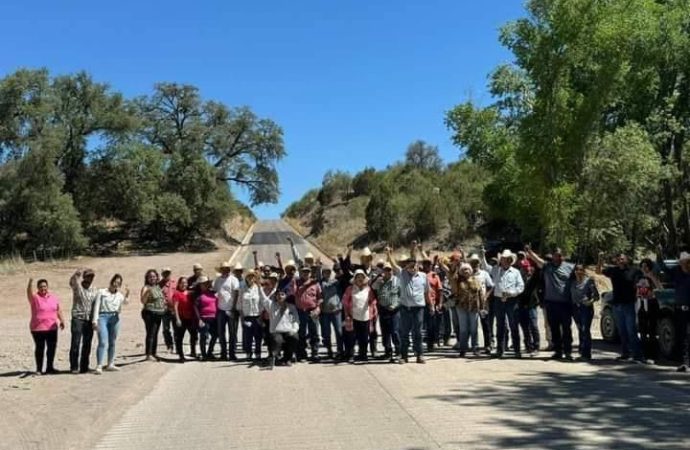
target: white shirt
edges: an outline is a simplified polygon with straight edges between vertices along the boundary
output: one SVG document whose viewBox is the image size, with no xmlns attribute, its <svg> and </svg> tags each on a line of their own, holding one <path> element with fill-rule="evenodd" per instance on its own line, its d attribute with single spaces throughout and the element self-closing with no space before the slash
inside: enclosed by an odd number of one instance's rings
<svg viewBox="0 0 690 450">
<path fill-rule="evenodd" d="M 239 290 L 240 286 L 239 280 L 235 277 L 229 274 L 227 277 L 220 276 L 215 279 L 213 285 L 213 289 L 218 300 L 218 309 L 225 311 L 231 311 L 235 292 Z"/>
<path fill-rule="evenodd" d="M 481 285 L 484 293 L 495 286 L 490 274 L 487 271 L 482 269 L 478 269 L 473 275 Z"/>
<path fill-rule="evenodd" d="M 262 309 L 262 302 L 269 297 L 257 283 L 251 286 L 252 287 L 245 285 L 241 287 L 238 302 L 238 309 L 242 312 L 243 316 L 249 316 L 253 317 L 259 315 Z"/>
<path fill-rule="evenodd" d="M 368 305 L 370 291 L 371 287 L 367 286 L 361 289 L 353 285 L 351 294 L 352 300 L 352 319 L 360 321 L 367 321 L 370 319 L 369 314 L 369 303 Z"/>
<path fill-rule="evenodd" d="M 99 289 L 94 305 L 93 312 L 93 321 L 97 321 L 100 313 L 119 313 L 123 302 L 125 301 L 124 295 L 119 291 L 113 293 L 108 289 Z"/>
<path fill-rule="evenodd" d="M 524 291 L 524 282 L 519 271 L 512 266 L 507 269 L 504 269 L 497 265 L 492 269 L 492 276 L 494 284 L 494 291 L 493 295 L 497 297 L 503 297 L 504 292 L 508 298 L 516 297 Z"/>
<path fill-rule="evenodd" d="M 283 308 L 277 302 L 270 299 L 270 296 L 265 296 L 262 300 L 262 308 L 268 312 L 269 316 L 269 329 L 270 333 L 287 333 L 291 335 L 297 335 L 299 328 L 299 318 L 297 308 L 292 304 L 285 303 Z"/>
</svg>

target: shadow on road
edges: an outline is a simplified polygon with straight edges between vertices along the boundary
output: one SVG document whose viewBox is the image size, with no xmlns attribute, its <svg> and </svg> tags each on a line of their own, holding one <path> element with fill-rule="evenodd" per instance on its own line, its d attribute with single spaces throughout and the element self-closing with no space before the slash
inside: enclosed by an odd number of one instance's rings
<svg viewBox="0 0 690 450">
<path fill-rule="evenodd" d="M 619 448 L 628 450 L 655 448 L 688 448 L 690 415 L 690 377 L 673 373 L 650 373 L 643 368 L 631 371 L 627 368 L 604 373 L 573 374 L 553 371 L 518 375 L 514 381 L 486 384 L 455 389 L 444 395 L 419 397 L 456 404 L 460 418 L 463 411 L 487 409 L 498 410 L 495 414 L 488 414 L 483 425 L 490 431 L 494 426 L 497 432 L 482 436 L 475 445 L 499 448 Z M 597 446 L 586 445 L 590 438 L 596 439 Z M 682 385 L 673 386 L 673 381 Z"/>
</svg>

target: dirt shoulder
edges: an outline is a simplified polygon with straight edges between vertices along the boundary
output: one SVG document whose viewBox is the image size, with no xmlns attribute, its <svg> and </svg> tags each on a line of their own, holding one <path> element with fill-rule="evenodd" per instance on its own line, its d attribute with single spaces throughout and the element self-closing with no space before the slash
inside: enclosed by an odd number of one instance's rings
<svg viewBox="0 0 690 450">
<path fill-rule="evenodd" d="M 65 449 L 92 447 L 103 433 L 131 406 L 149 392 L 160 378 L 172 367 L 172 363 L 142 363 L 144 331 L 138 300 L 138 292 L 142 285 L 144 273 L 149 268 L 171 267 L 174 276 L 190 275 L 192 265 L 198 261 L 210 272 L 221 261 L 230 257 L 232 250 L 224 250 L 198 254 L 180 253 L 108 258 L 86 258 L 53 264 L 45 263 L 30 264 L 9 275 L 0 275 L 0 292 L 5 293 L 0 302 L 0 428 L 0 448 Z M 129 304 L 123 308 L 116 363 L 123 368 L 120 373 L 69 375 L 68 355 L 70 340 L 69 326 L 59 334 L 55 366 L 62 374 L 51 376 L 26 376 L 26 372 L 34 370 L 33 343 L 29 330 L 29 306 L 24 295 L 28 277 L 48 279 L 51 288 L 60 298 L 62 307 L 68 318 L 71 305 L 71 292 L 68 285 L 69 276 L 78 268 L 91 267 L 96 273 L 95 285 L 104 288 L 114 273 L 120 273 L 133 293 Z M 91 364 L 94 368 L 97 340 L 94 336 Z M 160 356 L 166 356 L 164 350 L 159 350 Z"/>
</svg>

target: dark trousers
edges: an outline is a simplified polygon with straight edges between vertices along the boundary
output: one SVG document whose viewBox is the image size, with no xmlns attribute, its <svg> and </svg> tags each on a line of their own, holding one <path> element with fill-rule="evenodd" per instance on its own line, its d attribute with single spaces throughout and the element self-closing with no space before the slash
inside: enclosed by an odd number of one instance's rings
<svg viewBox="0 0 690 450">
<path fill-rule="evenodd" d="M 379 321 L 382 334 L 382 339 L 385 352 L 387 356 L 392 356 L 394 350 L 396 354 L 400 354 L 401 343 L 400 338 L 400 312 L 399 307 L 392 311 L 385 308 L 380 308 L 379 313 Z"/>
<path fill-rule="evenodd" d="M 191 350 L 190 353 L 192 357 L 196 357 L 196 349 L 198 338 L 198 324 L 195 319 L 182 319 L 179 328 L 176 324 L 174 331 L 175 331 L 175 347 L 180 358 L 184 358 L 184 353 L 183 342 L 185 334 L 188 332 L 190 336 L 190 346 Z"/>
<path fill-rule="evenodd" d="M 73 318 L 71 321 L 71 342 L 69 354 L 71 371 L 78 371 L 81 373 L 87 373 L 89 370 L 90 357 L 93 337 L 94 332 L 92 324 L 90 320 L 78 319 Z"/>
<path fill-rule="evenodd" d="M 146 334 L 145 341 L 145 352 L 146 356 L 157 356 L 158 336 L 162 319 L 162 314 L 157 314 L 147 310 L 142 310 L 142 317 L 144 321 Z"/>
<path fill-rule="evenodd" d="M 221 351 L 221 358 L 225 360 L 228 356 L 233 359 L 235 358 L 236 351 L 239 321 L 239 314 L 235 311 L 226 311 L 218 309 L 216 318 L 218 331 L 217 333 Z"/>
<path fill-rule="evenodd" d="M 273 333 L 271 336 L 273 356 L 277 357 L 282 350 L 283 354 L 282 361 L 290 361 L 293 357 L 296 348 L 299 342 L 297 336 L 291 335 L 287 333 Z"/>
<path fill-rule="evenodd" d="M 401 354 L 403 358 L 407 358 L 410 344 L 410 333 L 412 333 L 413 349 L 416 356 L 423 356 L 422 341 L 422 327 L 424 320 L 424 312 L 427 308 L 423 306 L 410 307 L 400 306 L 401 324 L 400 328 L 401 332 Z"/>
<path fill-rule="evenodd" d="M 326 348 L 329 354 L 332 353 L 332 333 L 335 332 L 336 351 L 339 356 L 344 354 L 342 322 L 342 312 L 339 311 L 331 313 L 322 313 L 320 316 L 320 320 L 321 332 L 323 344 Z"/>
<path fill-rule="evenodd" d="M 317 356 L 318 352 L 319 338 L 318 332 L 319 324 L 319 317 L 311 317 L 311 311 L 298 310 L 299 318 L 299 346 L 297 352 L 297 358 L 304 359 L 307 355 L 307 341 L 311 349 L 311 356 Z"/>
<path fill-rule="evenodd" d="M 35 345 L 35 354 L 36 372 L 43 372 L 43 368 L 44 354 L 46 361 L 46 371 L 50 372 L 54 370 L 54 361 L 56 350 L 58 335 L 57 329 L 53 330 L 47 331 L 33 331 L 31 332 Z"/>
<path fill-rule="evenodd" d="M 424 308 L 424 323 L 426 331 L 426 338 L 427 348 L 430 352 L 434 349 L 434 345 L 438 343 L 439 337 L 439 332 L 442 316 L 440 312 L 436 310 L 432 311 L 428 308 Z"/>
<path fill-rule="evenodd" d="M 172 331 L 173 326 L 175 322 L 175 317 L 173 312 L 168 310 L 163 314 L 162 319 L 162 331 L 165 344 L 168 350 L 173 350 L 173 343 L 174 343 Z"/>
<path fill-rule="evenodd" d="M 259 316 L 245 316 L 242 321 L 243 333 L 243 349 L 245 354 L 251 359 L 252 353 L 257 358 L 261 358 L 261 348 L 263 337 L 263 328 Z"/>
<path fill-rule="evenodd" d="M 217 328 L 216 317 L 210 318 L 202 318 L 203 326 L 199 328 L 200 338 L 200 349 L 202 358 L 206 358 L 213 355 L 217 338 Z"/>
<path fill-rule="evenodd" d="M 363 321 L 353 320 L 353 324 L 355 336 L 357 342 L 358 350 L 358 354 L 359 358 L 366 358 L 369 340 L 369 321 Z"/>
<path fill-rule="evenodd" d="M 572 327 L 573 305 L 568 302 L 561 302 L 545 301 L 545 307 L 547 318 L 551 331 L 553 347 L 556 354 L 560 354 L 571 355 L 572 351 L 572 342 L 573 342 L 571 325 Z"/>
<path fill-rule="evenodd" d="M 493 347 L 495 336 L 494 332 L 495 314 L 494 307 L 494 303 L 493 299 L 488 302 L 488 313 L 485 317 L 481 317 L 480 320 L 482 329 L 483 339 L 485 349 L 489 350 Z"/>
<path fill-rule="evenodd" d="M 449 341 L 453 334 L 453 326 L 452 322 L 451 310 L 455 308 L 449 308 L 444 306 L 442 310 L 439 312 L 440 316 L 440 324 L 439 333 L 440 339 L 443 341 L 444 345 Z"/>
<path fill-rule="evenodd" d="M 580 356 L 584 358 L 591 358 L 592 352 L 592 344 L 591 327 L 594 315 L 594 307 L 590 305 L 589 306 L 583 305 L 574 305 L 574 319 L 577 326 L 579 343 L 578 348 Z"/>
<path fill-rule="evenodd" d="M 517 300 L 514 298 L 510 298 L 503 301 L 498 297 L 494 297 L 492 302 L 494 305 L 494 311 L 497 324 L 497 352 L 500 356 L 504 353 L 507 341 L 508 329 L 515 347 L 515 353 L 520 355 L 520 338 L 517 314 Z"/>
<path fill-rule="evenodd" d="M 531 352 L 538 351 L 540 347 L 540 335 L 538 323 L 538 311 L 536 306 L 534 307 L 518 307 L 518 313 L 519 323 L 522 330 L 524 343 L 526 351 Z"/>
<path fill-rule="evenodd" d="M 678 332 L 680 333 L 682 344 L 682 360 L 684 365 L 690 366 L 690 311 L 687 310 L 685 311 L 680 308 L 675 309 L 679 315 L 680 319 L 680 327 Z"/>
<path fill-rule="evenodd" d="M 645 357 L 656 360 L 658 356 L 657 321 L 659 316 L 659 307 L 658 300 L 654 299 L 649 299 L 647 302 L 647 311 L 642 306 L 638 312 L 638 325 L 641 341 L 642 349 Z"/>
</svg>

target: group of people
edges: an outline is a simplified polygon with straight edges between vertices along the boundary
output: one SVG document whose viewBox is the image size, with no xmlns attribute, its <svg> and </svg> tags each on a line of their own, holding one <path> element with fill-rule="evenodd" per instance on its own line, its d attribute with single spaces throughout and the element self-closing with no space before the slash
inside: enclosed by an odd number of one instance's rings
<svg viewBox="0 0 690 450">
<path fill-rule="evenodd" d="M 166 348 L 182 362 L 192 359 L 236 361 L 241 330 L 241 350 L 248 360 L 271 367 L 304 361 L 367 362 L 370 357 L 396 363 L 425 363 L 424 352 L 450 346 L 451 338 L 456 338 L 452 349 L 460 357 L 489 355 L 501 359 L 510 352 L 516 358 L 537 355 L 543 347 L 538 323 L 539 309 L 543 308 L 551 359 L 573 360 L 573 320 L 579 335 L 579 359 L 586 361 L 592 358 L 591 329 L 595 304 L 600 297 L 597 287 L 583 265 L 566 262 L 560 249 L 542 258 L 528 246 L 516 254 L 506 249 L 488 262 L 483 249 L 467 257 L 461 249 L 448 256 L 430 256 L 414 241 L 407 255 L 395 256 L 390 248 L 385 248 L 385 258 L 374 263 L 374 254 L 365 247 L 357 265 L 352 260 L 352 246 L 330 266 L 309 252 L 302 258 L 291 239 L 292 259 L 284 263 L 277 252 L 275 265 L 262 264 L 254 251 L 254 269 L 246 270 L 239 264 L 222 263 L 213 279 L 209 278 L 200 264 L 194 264 L 192 276 L 173 278 L 170 268 L 146 271 L 140 297 L 145 332 L 145 359 L 158 361 L 158 339 L 161 329 Z M 130 291 L 122 288 L 122 276 L 113 275 L 108 288 L 95 289 L 93 270 L 77 271 L 69 280 L 72 291 L 70 366 L 72 373 L 88 373 L 93 333 L 98 335 L 96 374 L 119 369 L 114 363 L 121 307 L 128 301 Z M 604 268 L 601 257 L 596 271 L 612 279 L 614 317 L 622 338 L 621 358 L 646 363 L 637 328 L 638 322 L 644 338 L 652 338 L 655 332 L 645 326 L 654 307 L 654 289 L 659 286 L 651 261 L 644 260 L 640 269 L 632 266 L 626 255 L 618 255 L 613 266 Z M 36 293 L 31 279 L 26 292 L 32 309 L 31 329 L 35 342 L 37 373 L 52 373 L 58 330 L 66 325 L 57 297 L 49 291 L 47 280 L 38 280 Z M 679 267 L 670 271 L 677 280 L 676 294 L 682 305 L 690 305 L 690 255 L 682 253 Z M 683 366 L 678 370 L 688 370 L 690 346 L 686 337 Z M 689 314 L 685 314 L 686 334 L 690 334 Z M 189 335 L 189 350 L 185 352 L 185 337 Z M 479 328 L 483 335 L 483 346 L 479 344 Z M 266 346 L 267 360 L 261 357 Z"/>
</svg>

